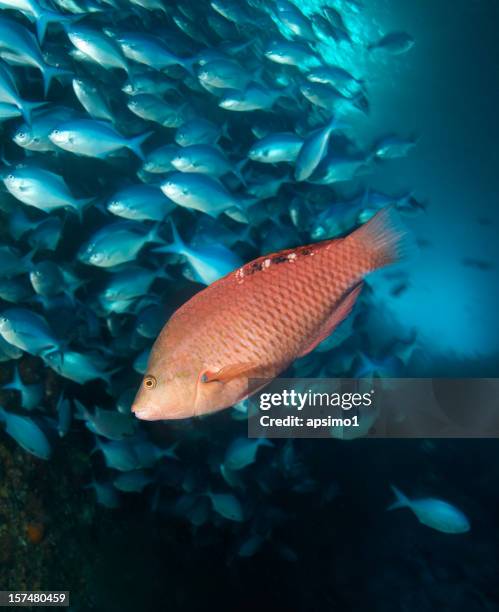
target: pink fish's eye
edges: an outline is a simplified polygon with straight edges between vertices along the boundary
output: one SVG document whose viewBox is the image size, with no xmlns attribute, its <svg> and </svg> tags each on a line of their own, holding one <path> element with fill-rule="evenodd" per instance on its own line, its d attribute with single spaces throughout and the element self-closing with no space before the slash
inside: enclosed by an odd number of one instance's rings
<svg viewBox="0 0 499 612">
<path fill-rule="evenodd" d="M 143 383 L 145 388 L 149 390 L 155 388 L 157 384 L 157 381 L 155 377 L 151 375 L 147 375 L 146 377 L 145 375 L 144 381 Z"/>
</svg>

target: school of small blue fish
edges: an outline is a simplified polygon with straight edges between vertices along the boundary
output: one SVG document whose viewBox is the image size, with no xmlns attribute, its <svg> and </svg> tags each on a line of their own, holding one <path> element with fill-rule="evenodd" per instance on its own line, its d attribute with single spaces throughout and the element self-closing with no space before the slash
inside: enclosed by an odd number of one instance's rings
<svg viewBox="0 0 499 612">
<path fill-rule="evenodd" d="M 366 151 L 349 134 L 358 117 L 369 117 L 369 75 L 352 72 L 332 57 L 346 47 L 369 56 L 393 58 L 410 51 L 415 40 L 404 32 L 388 32 L 372 40 L 361 39 L 352 26 L 363 21 L 362 0 L 347 0 L 309 4 L 265 0 L 54 0 L 51 4 L 30 0 L 0 0 L 0 128 L 2 134 L 0 212 L 0 367 L 12 373 L 3 387 L 0 415 L 3 431 L 28 452 L 47 461 L 57 450 L 58 438 L 85 434 L 93 440 L 94 479 L 88 484 L 102 505 L 114 509 L 130 493 L 148 492 L 153 510 L 182 517 L 193 525 L 239 523 L 237 555 L 250 557 L 265 545 L 285 510 L 264 501 L 277 486 L 305 495 L 321 490 L 326 503 L 339 492 L 312 479 L 298 443 L 247 439 L 244 428 L 245 404 L 235 406 L 228 420 L 236 433 L 221 443 L 209 438 L 205 428 L 187 423 L 158 436 L 132 416 L 129 408 L 145 368 L 150 347 L 169 315 L 191 295 L 252 258 L 271 251 L 345 234 L 390 203 L 404 214 L 419 214 L 425 207 L 409 193 L 392 195 L 378 192 L 365 185 L 372 167 L 409 154 L 417 139 L 393 134 L 382 136 Z M 393 373 L 408 360 L 417 340 L 395 337 L 378 350 L 366 335 L 366 291 L 352 316 L 313 353 L 295 363 L 294 372 L 302 376 L 359 376 Z M 422 523 L 445 532 L 464 532 L 470 527 L 462 512 L 439 500 L 411 502 L 395 489 L 399 507 L 408 506 Z M 26 360 L 41 366 L 43 374 L 36 383 L 26 383 L 23 376 Z M 364 185 L 354 197 L 343 188 L 362 176 Z M 46 378 L 50 378 L 57 391 L 55 399 L 47 394 Z M 292 559 L 295 553 L 282 545 L 282 556 Z M 403 277 L 393 282 L 403 291 Z"/>
</svg>

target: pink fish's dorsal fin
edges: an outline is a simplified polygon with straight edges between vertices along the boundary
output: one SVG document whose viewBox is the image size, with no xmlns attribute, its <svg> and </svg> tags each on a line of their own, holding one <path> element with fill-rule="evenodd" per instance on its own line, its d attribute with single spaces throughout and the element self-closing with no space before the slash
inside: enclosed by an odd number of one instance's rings
<svg viewBox="0 0 499 612">
<path fill-rule="evenodd" d="M 334 330 L 350 313 L 363 286 L 362 281 L 344 296 L 335 308 L 326 322 L 324 323 L 319 332 L 300 354 L 297 357 L 302 357 L 306 355 L 316 348 L 319 344 L 329 336 Z"/>
<path fill-rule="evenodd" d="M 201 383 L 219 382 L 226 383 L 240 376 L 249 376 L 251 372 L 255 370 L 256 366 L 254 363 L 238 363 L 225 366 L 216 371 L 205 371 L 201 376 Z"/>
</svg>

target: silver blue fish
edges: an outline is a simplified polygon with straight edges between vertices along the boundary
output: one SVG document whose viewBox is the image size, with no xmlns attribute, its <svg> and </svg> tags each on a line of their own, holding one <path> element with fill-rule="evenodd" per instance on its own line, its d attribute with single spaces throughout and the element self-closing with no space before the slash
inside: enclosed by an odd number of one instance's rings
<svg viewBox="0 0 499 612">
<path fill-rule="evenodd" d="M 321 62 L 314 52 L 305 44 L 297 41 L 274 41 L 270 43 L 264 53 L 265 57 L 275 63 L 293 66 L 305 70 L 320 65 Z"/>
<path fill-rule="evenodd" d="M 113 122 L 114 118 L 108 102 L 100 89 L 90 80 L 79 77 L 72 80 L 73 90 L 77 98 L 83 107 L 92 118 Z"/>
<path fill-rule="evenodd" d="M 3 362 L 20 359 L 24 354 L 22 350 L 4 340 L 3 336 L 0 333 L 0 363 Z"/>
<path fill-rule="evenodd" d="M 173 202 L 164 195 L 160 188 L 152 185 L 134 185 L 124 188 L 112 196 L 106 207 L 109 212 L 115 215 L 126 219 L 140 221 L 144 220 L 157 221 L 161 221 L 172 211 L 175 206 Z"/>
<path fill-rule="evenodd" d="M 79 260 L 89 265 L 108 268 L 134 260 L 141 249 L 150 242 L 165 242 L 158 234 L 158 230 L 156 226 L 147 231 L 141 225 L 128 221 L 109 223 L 92 236 L 90 240 L 79 249 L 78 256 Z"/>
<path fill-rule="evenodd" d="M 376 156 L 381 159 L 393 159 L 406 156 L 416 145 L 416 140 L 410 138 L 406 138 L 395 136 L 388 136 L 378 142 L 375 146 L 374 152 Z"/>
<path fill-rule="evenodd" d="M 36 250 L 42 250 L 44 249 L 53 251 L 57 248 L 62 232 L 63 226 L 61 220 L 57 217 L 51 217 L 39 223 L 29 235 L 28 240 L 30 245 Z"/>
<path fill-rule="evenodd" d="M 7 113 L 7 118 L 14 116 L 12 108 L 16 108 L 29 123 L 32 112 L 37 108 L 44 104 L 43 102 L 30 102 L 21 98 L 16 82 L 8 67 L 4 62 L 0 60 L 0 101 L 3 106 L 3 114 Z"/>
<path fill-rule="evenodd" d="M 75 109 L 67 107 L 55 105 L 42 108 L 34 112 L 29 123 L 24 123 L 15 130 L 13 137 L 14 142 L 19 146 L 25 149 L 42 152 L 57 150 L 57 146 L 52 143 L 49 137 L 50 133 L 60 124 L 77 117 L 78 113 Z"/>
<path fill-rule="evenodd" d="M 403 32 L 393 32 L 381 37 L 378 41 L 368 44 L 368 51 L 375 51 L 380 50 L 395 55 L 399 55 L 407 52 L 414 46 L 415 42 L 414 38 L 408 34 Z"/>
<path fill-rule="evenodd" d="M 33 254 L 22 255 L 15 249 L 6 245 L 0 245 L 0 278 L 12 278 L 24 274 L 30 270 L 32 263 L 31 261 Z"/>
<path fill-rule="evenodd" d="M 166 195 L 173 201 L 180 206 L 200 211 L 215 217 L 224 212 L 234 209 L 240 209 L 244 202 L 229 192 L 220 181 L 204 174 L 176 172 L 168 176 L 165 181 L 161 183 L 161 188 Z"/>
<path fill-rule="evenodd" d="M 178 148 L 176 145 L 167 144 L 151 151 L 146 155 L 143 163 L 142 170 L 148 173 L 155 174 L 161 174 L 176 169 L 172 164 L 172 159 L 176 156 Z"/>
<path fill-rule="evenodd" d="M 118 312 L 126 310 L 133 303 L 139 298 L 148 295 L 151 287 L 155 280 L 164 277 L 164 273 L 159 270 L 155 270 L 133 265 L 117 272 L 111 275 L 105 288 L 99 296 L 100 303 L 107 312 Z"/>
<path fill-rule="evenodd" d="M 20 394 L 21 402 L 21 407 L 27 410 L 31 410 L 41 407 L 41 403 L 44 396 L 44 390 L 43 385 L 39 383 L 31 384 L 25 384 L 20 375 L 18 366 L 14 366 L 14 372 L 13 379 L 7 384 L 2 387 L 3 389 L 16 391 Z"/>
<path fill-rule="evenodd" d="M 167 315 L 164 305 L 152 304 L 148 304 L 138 313 L 135 326 L 135 330 L 139 335 L 149 339 L 154 339 L 158 336 L 166 321 Z"/>
<path fill-rule="evenodd" d="M 178 445 L 177 441 L 170 446 L 162 449 L 148 440 L 135 439 L 137 440 L 130 441 L 138 461 L 138 467 L 143 468 L 151 468 L 159 461 L 165 458 L 173 460 L 178 460 L 176 449 Z"/>
<path fill-rule="evenodd" d="M 84 282 L 75 277 L 69 272 L 53 261 L 45 259 L 37 262 L 33 264 L 29 273 L 29 277 L 32 287 L 38 295 L 45 297 L 53 297 L 63 293 L 67 293 L 72 296 L 73 294 Z"/>
<path fill-rule="evenodd" d="M 131 97 L 126 105 L 130 111 L 142 119 L 148 121 L 152 121 L 168 128 L 176 128 L 182 125 L 191 113 L 191 109 L 186 103 L 168 102 L 155 94 L 147 93 L 141 93 Z"/>
<path fill-rule="evenodd" d="M 78 23 L 74 23 L 66 26 L 66 30 L 68 37 L 73 45 L 92 60 L 101 66 L 108 69 L 111 68 L 121 69 L 128 73 L 128 65 L 124 56 L 118 44 L 113 40 L 102 32 L 89 26 Z"/>
<path fill-rule="evenodd" d="M 146 371 L 150 353 L 152 347 L 147 347 L 137 355 L 133 362 L 133 369 L 138 373 L 143 375 Z"/>
<path fill-rule="evenodd" d="M 183 147 L 196 144 L 215 144 L 220 138 L 222 134 L 222 130 L 215 124 L 205 119 L 200 118 L 190 120 L 179 127 L 176 132 L 175 137 L 175 142 Z"/>
<path fill-rule="evenodd" d="M 222 149 L 216 146 L 208 144 L 198 144 L 179 148 L 171 162 L 174 167 L 181 172 L 189 172 L 206 174 L 218 178 L 229 173 L 234 173 L 244 184 L 244 179 L 241 174 L 240 170 L 241 166 L 245 164 L 245 160 L 237 165 L 231 164 L 225 155 Z"/>
<path fill-rule="evenodd" d="M 229 273 L 243 264 L 242 260 L 226 247 L 220 244 L 211 244 L 204 246 L 189 246 L 184 243 L 179 234 L 175 226 L 172 221 L 171 225 L 174 239 L 173 243 L 165 246 L 154 249 L 154 252 L 169 253 L 173 253 L 184 256 L 194 271 L 194 279 L 199 282 L 208 285 Z"/>
<path fill-rule="evenodd" d="M 23 112 L 17 105 L 6 102 L 0 102 L 0 122 L 6 120 L 19 117 L 23 115 Z"/>
<path fill-rule="evenodd" d="M 118 494 L 112 483 L 106 482 L 99 482 L 94 480 L 89 484 L 84 487 L 94 489 L 97 503 L 102 506 L 109 509 L 117 509 L 120 505 L 120 499 Z"/>
<path fill-rule="evenodd" d="M 62 177 L 41 167 L 26 165 L 10 169 L 4 177 L 3 182 L 10 193 L 20 201 L 47 213 L 60 208 L 67 208 L 71 209 L 81 216 L 82 210 L 95 198 L 76 199 L 71 193 L 67 185 Z"/>
<path fill-rule="evenodd" d="M 286 29 L 290 31 L 294 37 L 310 42 L 315 43 L 316 41 L 316 37 L 311 24 L 307 18 L 301 13 L 295 5 L 290 4 L 284 9 L 286 10 L 279 9 L 278 20 L 284 25 Z"/>
<path fill-rule="evenodd" d="M 38 68 L 40 71 L 43 79 L 45 96 L 47 95 L 52 79 L 68 75 L 67 71 L 50 65 L 45 62 L 41 49 L 38 42 L 32 33 L 16 21 L 0 16 L 0 57 L 9 62 L 17 63 Z"/>
<path fill-rule="evenodd" d="M 84 384 L 90 381 L 99 379 L 105 381 L 109 386 L 111 377 L 113 373 L 106 370 L 108 366 L 108 361 L 102 358 L 102 356 L 96 353 L 95 354 L 83 353 L 71 350 L 63 350 L 60 352 L 53 352 L 49 353 L 44 356 L 44 361 L 48 365 L 62 377 L 80 384 Z"/>
<path fill-rule="evenodd" d="M 106 464 L 109 468 L 124 472 L 132 471 L 141 467 L 139 459 L 130 441 L 126 440 L 116 440 L 104 442 L 98 437 L 95 438 L 95 451 L 99 450 L 103 453 Z"/>
<path fill-rule="evenodd" d="M 23 308 L 11 308 L 3 311 L 0 315 L 0 333 L 7 342 L 33 355 L 44 355 L 58 349 L 60 344 L 53 333 L 45 319 L 40 315 L 30 310 Z"/>
<path fill-rule="evenodd" d="M 330 137 L 334 130 L 342 125 L 334 118 L 331 122 L 324 127 L 314 131 L 306 138 L 296 160 L 295 169 L 295 179 L 298 181 L 303 181 L 309 178 L 313 173 L 327 153 Z"/>
<path fill-rule="evenodd" d="M 113 484 L 115 488 L 123 492 L 133 493 L 141 493 L 146 486 L 154 481 L 153 476 L 144 470 L 142 469 L 132 471 L 119 473 L 113 480 Z"/>
<path fill-rule="evenodd" d="M 227 110 L 238 112 L 245 112 L 259 110 L 270 110 L 281 96 L 285 95 L 286 92 L 267 88 L 257 83 L 250 83 L 245 89 L 229 89 L 224 92 L 218 106 Z"/>
<path fill-rule="evenodd" d="M 13 303 L 19 303 L 28 300 L 32 295 L 32 291 L 28 283 L 24 277 L 8 278 L 2 278 L 0 275 L 0 299 Z"/>
<path fill-rule="evenodd" d="M 270 134 L 261 139 L 254 144 L 249 151 L 248 156 L 251 160 L 259 162 L 272 164 L 282 162 L 295 162 L 303 145 L 304 139 L 293 133 L 287 132 Z"/>
<path fill-rule="evenodd" d="M 85 407 L 81 402 L 75 399 L 75 418 L 84 420 L 87 428 L 92 432 L 110 440 L 122 440 L 131 436 L 136 432 L 136 422 L 130 414 L 127 415 L 113 410 L 106 410 L 98 407 L 92 412 Z"/>
<path fill-rule="evenodd" d="M 387 508 L 390 510 L 401 508 L 408 508 L 413 512 L 421 523 L 438 531 L 451 534 L 459 534 L 468 532 L 471 529 L 469 520 L 463 512 L 449 503 L 440 499 L 432 498 L 410 499 L 406 496 L 395 486 L 391 486 L 393 492 L 397 500 Z"/>
<path fill-rule="evenodd" d="M 131 138 L 124 137 L 117 131 L 111 123 L 88 119 L 83 119 L 65 122 L 59 125 L 49 134 L 49 138 L 52 143 L 65 150 L 75 154 L 90 157 L 103 158 L 123 148 L 127 148 L 134 152 L 143 161 L 144 155 L 141 146 L 146 139 L 150 136 L 152 132 L 147 132 Z"/>
<path fill-rule="evenodd" d="M 239 522 L 244 521 L 244 512 L 241 503 L 233 494 L 229 494 L 208 492 L 207 495 L 212 505 L 214 511 L 224 518 L 232 521 Z"/>
<path fill-rule="evenodd" d="M 143 93 L 147 93 L 159 95 L 165 95 L 167 92 L 176 91 L 175 83 L 165 78 L 163 74 L 159 72 L 133 72 L 131 76 L 122 87 L 122 91 L 128 95 L 133 96 Z"/>
<path fill-rule="evenodd" d="M 9 412 L 0 406 L 0 419 L 5 425 L 5 432 L 10 436 L 25 450 L 31 454 L 41 459 L 49 460 L 52 450 L 47 438 L 41 428 L 33 422 L 30 418 Z"/>
<path fill-rule="evenodd" d="M 226 451 L 224 459 L 224 466 L 231 471 L 237 471 L 242 469 L 255 462 L 259 447 L 265 446 L 272 447 L 273 445 L 270 441 L 264 438 L 258 438 L 252 439 L 240 437 L 235 439 L 229 446 Z"/>
<path fill-rule="evenodd" d="M 345 96 L 351 96 L 358 92 L 362 85 L 363 81 L 355 77 L 349 72 L 342 67 L 337 65 L 329 65 L 327 66 L 321 66 L 310 70 L 307 74 L 307 79 L 312 82 L 320 83 L 333 86 Z"/>
<path fill-rule="evenodd" d="M 181 66 L 188 70 L 192 70 L 192 60 L 189 58 L 181 58 L 172 53 L 161 39 L 154 35 L 142 32 L 130 32 L 117 35 L 116 39 L 122 50 L 125 57 L 135 62 L 148 66 L 157 70 L 162 70 L 171 66 Z"/>
<path fill-rule="evenodd" d="M 0 4 L 0 8 L 6 8 L 20 11 L 35 23 L 38 39 L 41 45 L 43 41 L 47 27 L 51 24 L 63 24 L 74 19 L 72 16 L 65 15 L 56 11 L 48 9 L 43 6 L 35 0 L 1 0 Z"/>
<path fill-rule="evenodd" d="M 200 67 L 197 74 L 199 81 L 205 86 L 218 89 L 234 89 L 239 90 L 245 88 L 251 80 L 251 74 L 235 61 L 231 59 L 219 59 L 208 62 Z"/>
</svg>

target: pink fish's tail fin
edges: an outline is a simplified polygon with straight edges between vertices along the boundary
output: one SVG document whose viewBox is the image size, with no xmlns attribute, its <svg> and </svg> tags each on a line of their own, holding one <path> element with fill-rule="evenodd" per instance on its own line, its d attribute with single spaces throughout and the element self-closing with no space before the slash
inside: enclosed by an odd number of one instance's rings
<svg viewBox="0 0 499 612">
<path fill-rule="evenodd" d="M 368 221 L 345 239 L 358 249 L 361 260 L 366 260 L 366 272 L 408 259 L 415 250 L 414 241 L 401 222 L 399 216 L 393 207 L 386 207 L 380 211 Z"/>
</svg>

